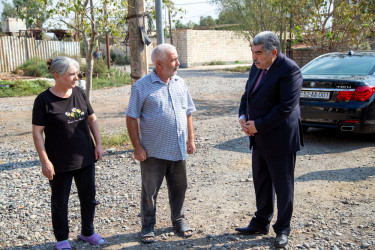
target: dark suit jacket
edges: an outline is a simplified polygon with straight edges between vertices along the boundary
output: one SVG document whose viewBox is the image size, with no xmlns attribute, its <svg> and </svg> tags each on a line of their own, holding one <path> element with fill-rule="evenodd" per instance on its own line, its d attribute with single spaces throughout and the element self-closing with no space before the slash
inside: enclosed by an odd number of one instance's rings
<svg viewBox="0 0 375 250">
<path fill-rule="evenodd" d="M 276 156 L 294 153 L 300 150 L 300 146 L 303 145 L 302 130 L 300 115 L 299 101 L 302 84 L 302 76 L 298 65 L 293 61 L 281 53 L 279 54 L 253 93 L 251 92 L 261 71 L 253 63 L 249 76 L 243 96 L 242 95 L 239 111 L 239 115 L 246 115 L 246 120 L 255 120 L 255 126 L 258 132 L 253 136 L 250 137 L 250 149 L 254 147 L 262 152 L 265 156 Z"/>
</svg>

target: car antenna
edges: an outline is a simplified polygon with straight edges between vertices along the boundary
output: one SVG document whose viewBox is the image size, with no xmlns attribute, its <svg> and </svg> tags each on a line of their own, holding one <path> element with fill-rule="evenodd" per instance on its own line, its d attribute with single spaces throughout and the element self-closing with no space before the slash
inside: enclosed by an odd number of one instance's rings
<svg viewBox="0 0 375 250">
<path fill-rule="evenodd" d="M 354 51 L 352 50 L 350 50 L 348 54 L 350 56 L 354 55 Z"/>
</svg>

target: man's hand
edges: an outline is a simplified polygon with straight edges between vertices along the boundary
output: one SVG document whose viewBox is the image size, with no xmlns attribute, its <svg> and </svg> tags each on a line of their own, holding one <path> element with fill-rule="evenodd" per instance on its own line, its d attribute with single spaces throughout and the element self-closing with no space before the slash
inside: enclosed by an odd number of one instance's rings
<svg viewBox="0 0 375 250">
<path fill-rule="evenodd" d="M 188 139 L 186 143 L 187 145 L 187 152 L 188 154 L 192 154 L 194 153 L 196 148 L 195 145 L 194 139 Z"/>
<path fill-rule="evenodd" d="M 246 125 L 246 120 L 244 119 L 239 119 L 239 122 L 241 127 L 241 131 L 245 132 L 247 135 L 248 133 Z"/>
<path fill-rule="evenodd" d="M 241 131 L 242 131 L 248 135 L 249 136 L 253 136 L 256 132 L 257 134 L 257 130 L 255 126 L 255 122 L 252 120 L 247 121 L 247 123 L 244 119 L 240 119 L 239 122 L 241 126 Z"/>
<path fill-rule="evenodd" d="M 143 161 L 147 159 L 147 154 L 145 150 L 142 146 L 138 146 L 140 147 L 134 148 L 134 155 L 135 159 L 139 161 Z"/>
</svg>

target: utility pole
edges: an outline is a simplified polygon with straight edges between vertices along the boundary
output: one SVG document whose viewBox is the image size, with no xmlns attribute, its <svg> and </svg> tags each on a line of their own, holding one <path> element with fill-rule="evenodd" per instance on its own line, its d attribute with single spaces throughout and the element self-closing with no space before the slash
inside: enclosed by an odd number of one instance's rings
<svg viewBox="0 0 375 250">
<path fill-rule="evenodd" d="M 132 84 L 143 76 L 147 74 L 146 67 L 147 67 L 146 62 L 146 46 L 143 41 L 140 26 L 141 28 L 143 23 L 144 17 L 143 19 L 144 13 L 144 0 L 128 0 L 128 24 L 130 49 L 130 53 L 131 61 L 130 59 L 131 72 L 130 77 L 131 75 Z"/>
<path fill-rule="evenodd" d="M 162 16 L 162 0 L 155 0 L 156 21 L 157 37 L 157 43 L 158 45 L 164 43 L 163 27 Z"/>
<path fill-rule="evenodd" d="M 171 13 L 168 9 L 169 23 L 170 37 L 170 44 L 174 45 L 173 44 L 173 40 L 172 31 L 172 24 L 171 17 Z"/>
<path fill-rule="evenodd" d="M 106 50 L 107 66 L 109 70 L 111 66 L 110 60 L 111 60 L 110 56 L 109 45 L 109 39 L 108 30 L 106 33 Z M 107 2 L 105 2 L 105 15 L 107 18 Z M 108 20 L 106 20 L 106 27 L 108 27 Z"/>
</svg>

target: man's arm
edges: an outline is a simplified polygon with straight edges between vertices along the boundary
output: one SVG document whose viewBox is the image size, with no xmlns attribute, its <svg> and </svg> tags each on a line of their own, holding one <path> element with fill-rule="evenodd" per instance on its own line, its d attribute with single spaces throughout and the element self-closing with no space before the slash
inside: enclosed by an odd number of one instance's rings
<svg viewBox="0 0 375 250">
<path fill-rule="evenodd" d="M 138 125 L 138 120 L 129 116 L 127 116 L 126 119 L 127 131 L 128 129 L 129 136 L 134 149 L 134 155 L 136 160 L 143 161 L 147 159 L 147 155 L 145 150 L 141 144 L 140 139 Z"/>
<path fill-rule="evenodd" d="M 187 148 L 187 152 L 188 154 L 192 154 L 194 153 L 196 148 L 195 145 L 194 138 L 194 134 L 193 121 L 192 114 L 188 114 L 190 115 L 187 115 L 187 127 L 188 131 Z"/>
</svg>

